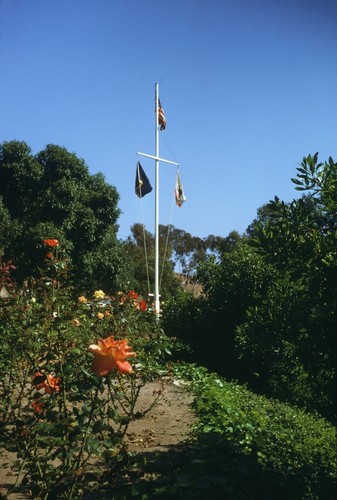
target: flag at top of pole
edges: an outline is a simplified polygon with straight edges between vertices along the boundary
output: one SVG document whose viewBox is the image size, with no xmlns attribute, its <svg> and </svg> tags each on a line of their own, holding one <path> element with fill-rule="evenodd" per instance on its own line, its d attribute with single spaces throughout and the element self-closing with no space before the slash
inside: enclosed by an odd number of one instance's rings
<svg viewBox="0 0 337 500">
<path fill-rule="evenodd" d="M 160 126 L 160 130 L 165 130 L 166 128 L 166 119 L 164 111 L 161 104 L 160 99 L 158 99 L 158 122 Z"/>
</svg>

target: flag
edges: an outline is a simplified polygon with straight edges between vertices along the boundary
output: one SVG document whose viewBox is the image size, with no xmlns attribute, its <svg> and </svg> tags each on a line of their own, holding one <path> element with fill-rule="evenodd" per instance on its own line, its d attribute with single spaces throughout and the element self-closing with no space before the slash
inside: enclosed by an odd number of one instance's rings
<svg viewBox="0 0 337 500">
<path fill-rule="evenodd" d="M 160 130 L 165 130 L 166 128 L 166 119 L 164 111 L 161 105 L 161 103 L 159 99 L 158 102 L 158 122 L 160 126 Z"/>
<path fill-rule="evenodd" d="M 152 191 L 152 187 L 149 180 L 144 171 L 139 161 L 137 163 L 136 175 L 135 188 L 135 192 L 138 197 L 141 198 Z"/>
<path fill-rule="evenodd" d="M 184 193 L 183 188 L 180 177 L 179 173 L 177 173 L 176 180 L 175 191 L 175 195 L 176 203 L 178 207 L 181 207 L 182 205 L 186 200 L 185 194 Z"/>
</svg>

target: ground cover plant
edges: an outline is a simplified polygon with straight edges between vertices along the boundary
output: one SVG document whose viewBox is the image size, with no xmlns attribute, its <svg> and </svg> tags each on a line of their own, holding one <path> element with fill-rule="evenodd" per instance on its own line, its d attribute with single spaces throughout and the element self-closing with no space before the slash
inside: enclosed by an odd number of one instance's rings
<svg viewBox="0 0 337 500">
<path fill-rule="evenodd" d="M 289 498 L 298 499 L 303 498 L 330 499 L 334 498 L 337 484 L 337 456 L 336 449 L 337 435 L 335 427 L 320 417 L 284 403 L 255 394 L 236 382 L 229 382 L 199 366 L 191 365 L 183 365 L 184 380 L 190 380 L 195 399 L 194 405 L 198 420 L 194 431 L 197 445 L 193 458 L 196 463 L 196 467 L 188 469 L 182 484 L 189 479 L 189 486 L 193 485 L 192 499 L 206 492 L 216 498 Z M 185 490 L 187 498 L 190 490 Z"/>
</svg>

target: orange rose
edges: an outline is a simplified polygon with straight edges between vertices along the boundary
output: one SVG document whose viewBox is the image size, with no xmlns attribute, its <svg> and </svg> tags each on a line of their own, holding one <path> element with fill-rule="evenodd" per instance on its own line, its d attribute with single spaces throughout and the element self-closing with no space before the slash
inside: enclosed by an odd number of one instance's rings
<svg viewBox="0 0 337 500">
<path fill-rule="evenodd" d="M 50 247 L 50 248 L 54 248 L 58 246 L 59 245 L 59 241 L 56 239 L 47 239 L 43 240 L 44 245 Z"/>
<path fill-rule="evenodd" d="M 32 403 L 33 408 L 35 413 L 37 413 L 41 414 L 43 411 L 43 405 L 40 400 L 34 400 Z"/>
<path fill-rule="evenodd" d="M 146 311 L 147 309 L 147 304 L 145 300 L 141 300 L 139 303 L 139 309 L 142 311 Z"/>
<path fill-rule="evenodd" d="M 50 394 L 56 391 L 56 392 L 60 391 L 60 378 L 54 377 L 53 375 L 49 374 L 47 376 L 39 372 L 36 372 L 33 377 L 32 380 L 32 384 L 37 391 L 38 391 L 44 388 L 46 393 Z"/>
<path fill-rule="evenodd" d="M 97 345 L 90 345 L 88 349 L 95 357 L 93 364 L 93 371 L 98 376 L 105 376 L 115 369 L 120 373 L 132 373 L 132 368 L 130 364 L 126 359 L 128 357 L 133 357 L 137 355 L 133 352 L 125 339 L 121 340 L 114 340 L 113 335 L 105 339 L 99 339 Z"/>
</svg>

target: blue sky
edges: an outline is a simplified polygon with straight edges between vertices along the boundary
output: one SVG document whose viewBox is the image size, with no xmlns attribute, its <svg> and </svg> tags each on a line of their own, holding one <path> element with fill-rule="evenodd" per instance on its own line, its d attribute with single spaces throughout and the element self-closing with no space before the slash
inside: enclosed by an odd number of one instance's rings
<svg viewBox="0 0 337 500">
<path fill-rule="evenodd" d="M 298 196 L 291 181 L 303 156 L 318 151 L 320 160 L 337 159 L 337 0 L 14 0 L 0 0 L 0 142 L 16 139 L 27 142 L 35 154 L 49 144 L 59 144 L 84 159 L 91 173 L 102 172 L 108 182 L 116 187 L 120 195 L 119 237 L 125 239 L 130 233 L 130 226 L 136 222 L 143 222 L 153 232 L 154 194 L 150 194 L 141 201 L 134 194 L 137 151 L 154 154 L 154 82 L 159 81 L 160 98 L 167 118 L 167 129 L 160 133 L 160 156 L 180 163 L 180 173 L 188 201 L 180 209 L 172 204 L 176 167 L 162 164 L 160 168 L 160 223 L 173 225 L 201 238 L 211 234 L 225 236 L 234 229 L 242 233 L 255 217 L 258 208 L 276 195 L 287 202 Z M 154 165 L 152 160 L 141 159 L 142 165 L 154 186 Z"/>
</svg>

